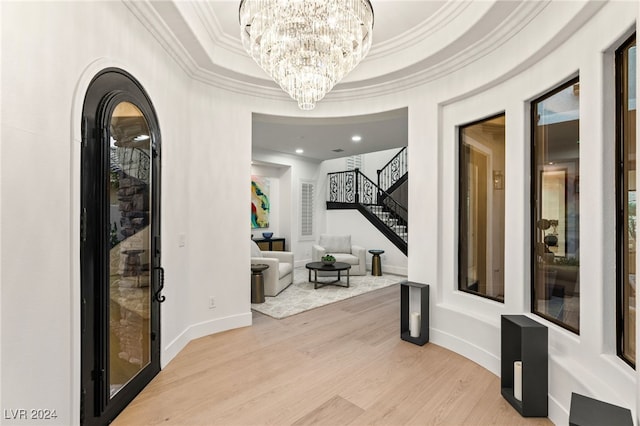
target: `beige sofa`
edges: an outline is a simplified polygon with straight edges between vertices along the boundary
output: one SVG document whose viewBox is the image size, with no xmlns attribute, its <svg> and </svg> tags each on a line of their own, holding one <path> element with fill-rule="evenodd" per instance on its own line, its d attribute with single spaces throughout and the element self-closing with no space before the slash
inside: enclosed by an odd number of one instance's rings
<svg viewBox="0 0 640 426">
<path fill-rule="evenodd" d="M 263 272 L 264 282 L 264 292 L 266 296 L 276 296 L 293 282 L 294 257 L 292 252 L 276 251 L 261 251 L 255 242 L 251 240 L 251 264 L 265 264 L 270 267 Z"/>
</svg>

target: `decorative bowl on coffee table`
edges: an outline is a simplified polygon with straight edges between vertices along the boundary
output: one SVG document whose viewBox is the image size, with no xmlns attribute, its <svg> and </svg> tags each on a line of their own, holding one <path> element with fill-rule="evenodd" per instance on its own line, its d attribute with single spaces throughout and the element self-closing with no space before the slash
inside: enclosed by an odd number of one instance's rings
<svg viewBox="0 0 640 426">
<path fill-rule="evenodd" d="M 327 254 L 321 258 L 322 263 L 325 265 L 333 265 L 336 261 L 335 257 L 329 254 Z"/>
</svg>

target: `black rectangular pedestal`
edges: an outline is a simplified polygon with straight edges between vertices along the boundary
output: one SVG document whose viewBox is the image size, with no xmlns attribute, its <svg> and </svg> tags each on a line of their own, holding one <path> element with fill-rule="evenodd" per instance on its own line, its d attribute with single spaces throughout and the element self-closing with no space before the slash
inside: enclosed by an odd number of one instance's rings
<svg viewBox="0 0 640 426">
<path fill-rule="evenodd" d="M 619 426 L 633 426 L 632 414 L 630 410 L 625 408 L 610 404 L 572 392 L 569 422 L 569 426 L 594 426 L 598 425 Z"/>
<path fill-rule="evenodd" d="M 400 284 L 401 290 L 401 339 L 421 346 L 429 341 L 429 285 L 407 281 L 405 281 Z M 409 329 L 409 303 L 410 289 L 411 287 L 420 289 L 420 307 L 421 311 L 420 316 L 420 328 L 421 334 L 417 337 L 411 337 Z"/>
<path fill-rule="evenodd" d="M 501 392 L 504 398 L 524 417 L 546 417 L 548 413 L 548 331 L 546 327 L 523 315 L 502 315 L 501 322 Z M 522 400 L 518 401 L 514 396 L 514 374 L 513 367 L 514 361 L 522 361 Z"/>
</svg>

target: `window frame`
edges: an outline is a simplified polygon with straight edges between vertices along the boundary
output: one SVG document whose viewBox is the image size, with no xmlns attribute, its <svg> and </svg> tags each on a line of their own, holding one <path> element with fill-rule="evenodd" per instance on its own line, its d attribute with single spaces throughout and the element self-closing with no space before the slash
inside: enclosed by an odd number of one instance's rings
<svg viewBox="0 0 640 426">
<path fill-rule="evenodd" d="M 537 214 L 538 210 L 537 195 L 538 176 L 536 158 L 536 133 L 535 133 L 537 122 L 536 109 L 534 105 L 576 84 L 580 84 L 580 76 L 578 75 L 563 82 L 529 102 L 530 126 L 530 231 L 530 312 L 579 336 L 580 334 L 580 322 L 577 329 L 551 316 L 537 310 L 535 306 L 536 300 L 535 286 L 537 277 L 536 272 L 537 264 L 536 260 L 537 250 Z M 580 111 L 579 109 L 578 120 L 580 120 Z M 578 177 L 579 175 L 579 166 L 578 168 Z M 580 274 L 580 268 L 577 273 Z"/>
<path fill-rule="evenodd" d="M 458 233 L 457 263 L 457 289 L 462 292 L 487 299 L 504 304 L 506 296 L 504 294 L 502 299 L 476 291 L 471 290 L 467 288 L 463 288 L 462 284 L 464 278 L 466 281 L 467 273 L 463 274 L 463 269 L 461 260 L 463 254 L 462 233 L 461 233 L 463 217 L 463 208 L 464 196 L 461 190 L 463 179 L 465 179 L 465 173 L 466 169 L 463 169 L 462 155 L 463 143 L 463 133 L 466 128 L 485 122 L 501 117 L 505 117 L 505 153 L 506 151 L 506 110 L 462 125 L 457 126 L 458 134 L 457 148 L 458 176 L 457 188 L 458 196 L 458 218 L 457 229 Z M 503 284 L 503 293 L 504 291 L 504 282 Z"/>
<path fill-rule="evenodd" d="M 626 357 L 624 351 L 624 335 L 625 327 L 623 299 L 625 295 L 624 291 L 625 275 L 625 260 L 628 256 L 627 247 L 625 247 L 625 233 L 628 232 L 627 224 L 628 218 L 625 214 L 625 202 L 624 191 L 626 187 L 626 169 L 625 165 L 626 147 L 624 137 L 624 123 L 623 104 L 627 99 L 624 95 L 627 89 L 622 87 L 624 83 L 629 83 L 628 76 L 624 82 L 622 76 L 628 74 L 623 68 L 628 62 L 628 55 L 625 61 L 623 57 L 631 46 L 636 45 L 636 32 L 629 37 L 615 51 L 615 130 L 616 138 L 615 161 L 616 215 L 616 318 L 616 352 L 619 357 L 632 368 L 636 367 L 635 361 Z"/>
</svg>

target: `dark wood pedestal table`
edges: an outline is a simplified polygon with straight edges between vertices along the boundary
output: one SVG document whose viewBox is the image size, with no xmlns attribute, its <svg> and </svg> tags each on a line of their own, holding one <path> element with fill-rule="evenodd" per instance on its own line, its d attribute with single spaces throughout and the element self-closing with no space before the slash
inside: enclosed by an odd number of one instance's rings
<svg viewBox="0 0 640 426">
<path fill-rule="evenodd" d="M 314 282 L 314 289 L 328 285 L 334 285 L 349 288 L 349 271 L 352 265 L 342 262 L 336 262 L 330 265 L 325 264 L 322 262 L 312 262 L 305 265 L 309 272 L 309 282 Z M 329 272 L 338 272 L 337 280 L 329 282 L 318 282 L 318 271 Z M 342 284 L 341 279 L 341 271 L 347 270 L 347 280 L 346 285 Z M 314 281 L 311 280 L 311 272 L 314 271 Z"/>
<path fill-rule="evenodd" d="M 372 270 L 371 275 L 374 276 L 382 276 L 381 260 L 380 255 L 384 253 L 384 250 L 381 250 L 373 249 L 368 251 L 372 256 Z"/>
<path fill-rule="evenodd" d="M 264 284 L 264 278 L 262 272 L 270 267 L 265 264 L 252 264 L 251 267 L 252 272 L 251 281 L 251 303 L 265 303 Z"/>
</svg>

